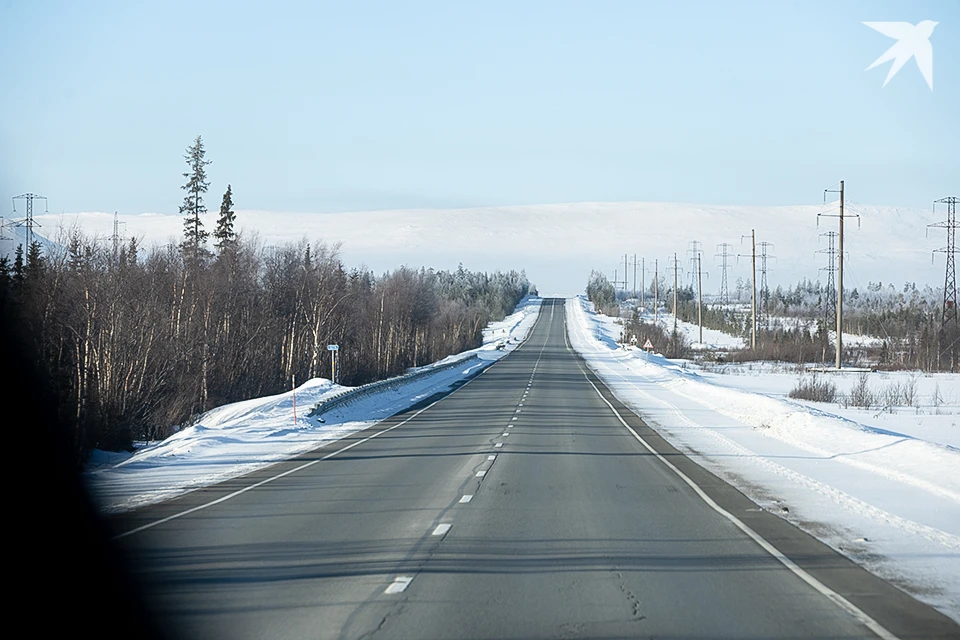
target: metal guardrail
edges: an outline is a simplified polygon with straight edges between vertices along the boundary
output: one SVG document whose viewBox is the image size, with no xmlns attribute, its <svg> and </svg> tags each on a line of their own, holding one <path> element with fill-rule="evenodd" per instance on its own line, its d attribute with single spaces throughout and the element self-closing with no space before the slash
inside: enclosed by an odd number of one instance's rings
<svg viewBox="0 0 960 640">
<path fill-rule="evenodd" d="M 343 391 L 316 404 L 312 410 L 308 413 L 308 417 L 320 416 L 335 409 L 345 406 L 354 401 L 384 390 L 394 389 L 429 375 L 463 365 L 472 360 L 481 360 L 475 354 L 437 366 L 427 366 L 406 374 L 371 383 Z M 491 364 L 495 361 L 482 361 Z"/>
</svg>

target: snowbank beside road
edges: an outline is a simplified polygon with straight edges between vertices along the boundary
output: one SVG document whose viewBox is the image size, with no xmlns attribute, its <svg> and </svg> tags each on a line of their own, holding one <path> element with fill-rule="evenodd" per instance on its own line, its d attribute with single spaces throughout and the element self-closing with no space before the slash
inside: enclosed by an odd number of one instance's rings
<svg viewBox="0 0 960 640">
<path fill-rule="evenodd" d="M 323 416 L 324 422 L 307 416 L 309 409 L 324 399 L 349 389 L 321 378 L 309 380 L 294 391 L 230 404 L 213 409 L 200 416 L 196 424 L 160 442 L 151 444 L 118 461 L 118 455 L 97 453 L 85 476 L 93 497 L 103 512 L 120 512 L 169 499 L 195 489 L 248 473 L 256 469 L 297 455 L 364 429 L 436 393 L 444 391 L 514 350 L 526 337 L 538 318 L 541 298 L 529 296 L 519 303 L 514 313 L 501 321 L 492 323 L 485 329 L 482 346 L 418 369 L 438 369 L 434 374 L 423 376 L 394 388 L 361 398 Z M 462 362 L 462 366 L 440 368 L 453 361 Z M 297 408 L 297 420 L 294 424 L 294 395 Z"/>
<path fill-rule="evenodd" d="M 676 446 L 737 487 L 763 507 L 782 515 L 828 544 L 954 618 L 960 620 L 960 471 L 960 449 L 891 430 L 878 429 L 816 407 L 748 391 L 750 384 L 741 377 L 737 389 L 721 386 L 722 380 L 711 380 L 679 363 L 614 344 L 621 328 L 611 319 L 594 313 L 590 304 L 574 298 L 567 303 L 570 341 L 618 396 Z"/>
</svg>

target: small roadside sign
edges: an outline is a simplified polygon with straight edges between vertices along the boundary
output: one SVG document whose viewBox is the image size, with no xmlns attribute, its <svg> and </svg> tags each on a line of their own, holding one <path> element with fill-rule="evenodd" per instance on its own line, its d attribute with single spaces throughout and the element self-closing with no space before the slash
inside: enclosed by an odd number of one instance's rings
<svg viewBox="0 0 960 640">
<path fill-rule="evenodd" d="M 653 351 L 654 347 L 652 343 L 649 338 L 644 342 L 643 348 L 644 350 Z"/>
<path fill-rule="evenodd" d="M 335 344 L 330 344 L 332 345 L 327 345 L 327 349 L 330 351 L 336 351 L 339 349 L 339 345 Z"/>
</svg>

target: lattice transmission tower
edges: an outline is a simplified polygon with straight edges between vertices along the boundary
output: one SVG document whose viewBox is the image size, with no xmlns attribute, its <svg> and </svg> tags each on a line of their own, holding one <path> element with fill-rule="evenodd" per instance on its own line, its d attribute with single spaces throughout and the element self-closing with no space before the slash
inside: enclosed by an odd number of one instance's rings
<svg viewBox="0 0 960 640">
<path fill-rule="evenodd" d="M 688 260 L 690 264 L 690 286 L 695 296 L 699 294 L 698 287 L 698 279 L 697 274 L 699 257 L 702 252 L 701 243 L 695 240 L 689 242 L 689 247 L 687 251 L 688 256 Z"/>
<path fill-rule="evenodd" d="M 837 269 L 836 254 L 837 256 L 836 241 L 839 232 L 829 231 L 819 235 L 828 237 L 828 248 L 818 250 L 817 253 L 822 253 L 827 255 L 827 266 L 819 270 L 827 272 L 827 282 L 823 301 L 824 321 L 827 327 L 835 326 L 836 322 L 836 313 L 837 307 L 835 277 Z"/>
<path fill-rule="evenodd" d="M 727 243 L 722 243 L 717 247 L 720 252 L 714 256 L 720 258 L 722 262 L 718 265 L 721 269 L 721 275 L 720 292 L 719 296 L 722 304 L 727 304 L 729 301 L 729 297 L 727 271 L 730 267 L 728 259 L 734 255 L 730 251 L 734 246 Z"/>
<path fill-rule="evenodd" d="M 941 325 L 941 331 L 950 323 L 958 324 L 957 301 L 957 292 L 955 268 L 955 231 L 957 227 L 956 216 L 956 209 L 957 197 L 947 197 L 934 201 L 934 213 L 938 204 L 947 204 L 947 220 L 927 225 L 929 227 L 947 228 L 947 246 L 933 251 L 936 253 L 944 253 L 946 257 L 946 266 L 945 281 L 943 293 L 943 305 Z"/>
<path fill-rule="evenodd" d="M 12 198 L 14 205 L 14 209 L 13 213 L 16 214 L 16 200 L 26 200 L 26 212 L 24 218 L 15 222 L 16 226 L 21 226 L 26 228 L 26 245 L 25 250 L 28 250 L 34 240 L 34 235 L 33 230 L 35 226 L 38 227 L 42 226 L 34 220 L 33 205 L 33 200 L 43 200 L 45 207 L 45 213 L 49 213 L 47 210 L 47 197 L 31 193 L 26 193 Z"/>
</svg>

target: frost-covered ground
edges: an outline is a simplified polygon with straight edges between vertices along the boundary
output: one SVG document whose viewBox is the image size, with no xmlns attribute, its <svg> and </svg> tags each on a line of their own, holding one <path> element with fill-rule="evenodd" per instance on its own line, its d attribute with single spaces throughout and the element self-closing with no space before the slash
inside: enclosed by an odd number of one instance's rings
<svg viewBox="0 0 960 640">
<path fill-rule="evenodd" d="M 201 487 L 242 475 L 256 469 L 296 455 L 364 429 L 452 385 L 509 353 L 525 338 L 538 317 L 541 299 L 527 296 L 517 307 L 514 313 L 502 321 L 493 323 L 484 330 L 483 346 L 445 359 L 426 368 L 433 368 L 454 360 L 463 361 L 463 365 L 445 369 L 418 379 L 393 390 L 387 390 L 356 401 L 340 409 L 324 414 L 325 423 L 305 415 L 318 401 L 347 389 L 322 378 L 309 380 L 294 391 L 230 404 L 205 412 L 195 424 L 162 441 L 143 446 L 133 454 L 110 454 L 96 451 L 85 475 L 92 494 L 103 512 L 119 512 L 162 501 Z M 296 398 L 297 420 L 294 424 L 294 394 Z"/>
<path fill-rule="evenodd" d="M 695 349 L 738 349 L 744 347 L 744 342 L 741 338 L 727 334 L 717 330 L 704 327 L 702 344 L 700 340 L 700 333 L 698 325 L 694 323 L 689 323 L 677 318 L 676 323 L 677 329 Z M 641 310 L 641 319 L 645 322 L 658 324 L 668 332 L 672 332 L 674 325 L 674 314 L 662 310 L 657 315 L 652 312 L 652 304 Z"/>
<path fill-rule="evenodd" d="M 715 350 L 740 349 L 750 345 L 743 338 L 725 333 L 721 331 L 704 327 L 701 342 L 698 324 L 677 319 L 677 328 L 694 350 Z M 674 329 L 674 315 L 667 310 L 662 310 L 655 316 L 652 310 L 652 304 L 648 304 L 642 311 L 641 317 L 645 322 L 656 323 L 669 332 Z M 862 346 L 879 347 L 883 341 L 879 338 L 843 332 L 843 344 L 847 346 Z M 815 324 L 799 318 L 779 317 L 771 317 L 770 324 L 785 327 L 808 326 L 812 334 L 816 329 Z M 750 313 L 749 305 L 740 305 L 739 309 L 746 314 Z M 831 340 L 836 336 L 836 331 L 831 331 L 827 333 Z"/>
<path fill-rule="evenodd" d="M 622 400 L 675 445 L 754 499 L 759 505 L 785 517 L 839 551 L 960 621 L 960 439 L 956 424 L 960 418 L 960 375 L 868 374 L 867 385 L 877 392 L 892 384 L 903 385 L 915 380 L 917 407 L 842 408 L 836 404 L 791 401 L 786 396 L 800 374 L 790 370 L 776 370 L 772 365 L 724 367 L 711 371 L 615 344 L 621 328 L 613 319 L 595 314 L 590 304 L 579 297 L 567 302 L 569 329 L 572 344 Z M 859 382 L 859 374 L 829 374 L 841 391 L 848 391 Z"/>
</svg>

